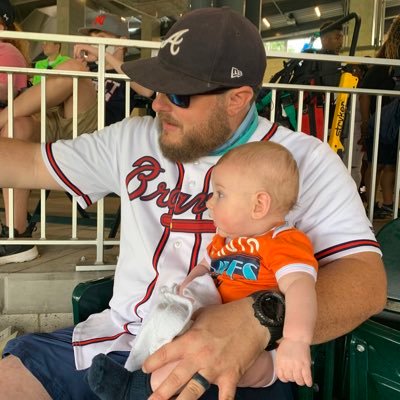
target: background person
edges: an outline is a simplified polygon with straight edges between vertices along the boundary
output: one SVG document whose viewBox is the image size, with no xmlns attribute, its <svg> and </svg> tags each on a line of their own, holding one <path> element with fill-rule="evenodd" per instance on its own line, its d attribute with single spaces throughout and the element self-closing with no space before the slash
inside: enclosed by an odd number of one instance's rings
<svg viewBox="0 0 400 400">
<path fill-rule="evenodd" d="M 50 42 L 46 41 L 48 42 L 43 42 L 42 47 L 43 54 L 47 57 L 40 60 L 35 63 L 35 68 L 40 69 L 52 69 L 64 62 L 70 59 L 70 57 L 61 55 L 61 43 L 57 42 Z M 41 75 L 35 75 L 32 80 L 33 85 L 40 83 L 41 79 Z"/>
<path fill-rule="evenodd" d="M 30 65 L 29 50 L 29 46 L 27 41 L 19 39 L 0 39 L 0 65 L 5 66 L 26 68 Z M 36 247 L 31 245 L 24 246 L 18 245 L 0 245 L 0 265 L 9 262 L 13 262 L 21 250 L 24 252 L 25 260 L 31 260 L 37 257 L 38 253 Z M 20 30 L 14 20 L 15 17 L 13 8 L 7 0 L 0 2 L 0 30 L 5 30 L 18 31 Z M 25 74 L 13 74 L 13 96 L 16 97 L 26 89 L 28 85 L 28 76 Z M 0 110 L 7 107 L 8 99 L 8 79 L 6 73 L 0 73 Z M 29 122 L 24 117 L 14 126 L 14 131 L 24 131 L 27 126 L 29 129 Z M 9 237 L 9 232 L 6 216 L 6 225 L 1 224 L 0 237 L 2 238 Z M 26 232 L 25 227 L 20 230 L 14 232 L 15 237 L 29 237 L 31 232 Z M 8 190 L 6 190 L 4 200 L 5 208 L 8 208 Z M 25 213 L 24 218 L 26 224 L 26 212 L 27 206 L 25 206 Z"/>
<path fill-rule="evenodd" d="M 285 318 L 282 338 L 277 349 L 265 350 L 239 381 L 238 386 L 258 388 L 270 386 L 278 379 L 284 382 L 291 381 L 301 385 L 312 386 L 310 347 L 312 340 L 317 311 L 315 287 L 317 265 L 311 243 L 305 235 L 285 222 L 285 217 L 296 204 L 298 194 L 299 178 L 297 165 L 291 154 L 281 145 L 271 142 L 253 142 L 234 148 L 219 159 L 212 173 L 213 196 L 207 201 L 207 207 L 216 227 L 217 232 L 208 246 L 206 255 L 181 284 L 177 293 L 171 290 L 171 298 L 167 298 L 152 311 L 148 320 L 136 340 L 149 346 L 145 355 L 164 344 L 172 324 L 179 334 L 185 330 L 190 311 L 178 313 L 179 308 L 168 308 L 175 298 L 175 305 L 186 303 L 186 295 L 190 299 L 192 282 L 197 279 L 197 284 L 203 287 L 204 297 L 213 298 L 205 287 L 204 275 L 211 275 L 224 303 L 248 296 L 257 297 L 260 290 L 281 291 L 285 296 Z M 147 399 L 169 373 L 163 368 L 152 373 L 150 378 L 144 380 L 142 370 L 127 372 L 131 365 L 141 367 L 135 345 L 124 368 L 102 353 L 95 357 L 88 373 L 88 382 L 94 392 L 103 400 L 120 399 Z M 201 293 L 193 300 L 201 302 Z M 149 386 L 139 383 L 150 382 Z M 158 330 L 156 336 L 151 330 Z"/>
<path fill-rule="evenodd" d="M 73 115 L 73 95 L 72 78 L 65 76 L 51 76 L 46 78 L 46 141 L 53 141 L 72 137 Z M 32 142 L 40 142 L 40 125 L 41 91 L 40 85 L 35 85 L 27 90 L 14 101 L 14 138 Z M 97 127 L 97 99 L 96 88 L 91 79 L 80 79 L 78 81 L 78 134 L 93 132 Z M 81 32 L 95 37 L 114 38 L 127 38 L 129 33 L 126 22 L 111 14 L 102 14 L 94 17 L 90 29 L 82 27 Z M 125 85 L 111 80 L 107 80 L 105 98 L 105 123 L 110 124 L 125 118 Z M 30 191 L 21 189 L 14 191 L 14 218 L 15 236 L 31 237 L 32 232 L 27 230 L 27 216 Z M 0 265 L 13 262 L 22 262 L 29 261 L 37 257 L 39 253 L 36 246 L 15 244 L 0 247 Z M 86 45 L 77 45 L 74 53 L 76 57 L 58 64 L 54 69 L 59 69 L 75 71 L 87 71 L 87 59 L 80 56 L 80 52 L 84 50 L 89 53 L 91 62 L 97 60 L 97 47 Z M 106 53 L 107 66 L 121 72 L 120 66 L 123 62 L 124 50 L 121 46 Z M 4 236 L 8 237 L 9 216 L 8 205 L 8 189 L 3 191 L 5 207 L 5 223 L 3 227 Z M 7 120 L 7 109 L 0 113 L 0 120 L 1 136 L 8 137 Z M 153 92 L 132 83 L 136 88 L 146 95 Z M 133 98 L 135 93 L 132 89 L 131 94 L 131 107 L 135 106 Z"/>
<path fill-rule="evenodd" d="M 338 24 L 334 25 L 334 21 L 329 21 L 325 23 L 320 27 L 320 37 L 322 49 L 321 48 L 321 53 L 332 54 L 339 55 L 343 45 L 344 34 L 342 25 Z M 325 29 L 329 27 L 329 29 Z"/>
<path fill-rule="evenodd" d="M 397 146 L 390 144 L 385 144 L 379 141 L 378 156 L 378 161 L 376 181 L 376 191 L 381 187 L 382 193 L 382 204 L 376 202 L 374 206 L 374 218 L 390 218 L 393 214 L 393 201 L 395 177 L 395 172 L 397 160 Z M 376 108 L 376 96 L 365 94 L 360 94 L 361 130 L 362 139 L 367 151 L 368 166 L 365 176 L 365 181 L 368 199 L 370 190 L 371 180 L 373 149 L 374 135 L 370 135 L 368 131 L 368 124 L 371 116 L 375 114 Z M 360 87 L 365 88 L 387 90 L 395 90 L 395 78 L 400 80 L 400 71 L 397 71 L 395 67 L 386 65 L 371 65 L 364 78 Z M 385 41 L 376 54 L 376 58 L 385 58 L 398 60 L 400 57 L 400 15 L 393 20 Z M 389 103 L 392 99 L 387 96 L 382 96 L 382 107 Z"/>
<path fill-rule="evenodd" d="M 23 378 L 28 384 L 21 396 L 29 400 L 35 387 L 43 398 L 63 396 L 73 399 L 94 398 L 90 388 L 84 380 L 85 371 L 96 354 L 105 353 L 124 365 L 135 336 L 146 318 L 161 286 L 182 281 L 197 263 L 215 229 L 205 213 L 205 203 L 209 196 L 211 170 L 222 154 L 244 142 L 269 140 L 284 145 L 293 155 L 300 170 L 300 190 L 298 204 L 286 217 L 289 223 L 304 231 L 312 242 L 320 269 L 317 283 L 318 311 L 313 343 L 330 340 L 349 331 L 386 305 L 386 279 L 379 249 L 352 179 L 335 153 L 325 144 L 314 138 L 282 128 L 257 115 L 254 103 L 255 92 L 261 85 L 265 70 L 265 50 L 259 32 L 251 22 L 228 8 L 205 8 L 188 13 L 171 27 L 157 57 L 124 63 L 122 68 L 132 80 L 158 93 L 152 104 L 158 118 L 147 117 L 126 119 L 91 135 L 81 135 L 78 139 L 42 144 L 2 139 L 0 147 L 0 184 L 5 187 L 43 187 L 53 190 L 68 190 L 84 206 L 114 191 L 121 196 L 121 239 L 111 307 L 72 328 L 46 334 L 28 334 L 7 343 L 0 366 L 0 392 L 5 389 L 10 397 L 24 390 L 20 383 Z M 261 325 L 252 308 L 253 299 L 247 298 L 201 309 L 187 332 L 152 355 L 144 362 L 144 372 L 150 372 L 170 362 L 178 361 L 177 366 L 151 397 L 170 398 L 181 388 L 180 398 L 199 398 L 205 388 L 192 378 L 197 372 L 212 384 L 204 398 L 225 398 L 233 398 L 240 378 L 268 345 L 275 343 L 267 327 Z M 259 389 L 238 388 L 238 395 L 252 400 L 269 398 L 292 399 L 292 386 L 277 382 L 270 387 Z"/>
<path fill-rule="evenodd" d="M 17 40 L 0 38 L 0 66 L 21 67 L 27 67 L 30 61 L 29 54 L 29 49 L 28 42 L 24 40 Z M 13 7 L 10 4 L 8 0 L 5 0 L 0 3 L 0 30 L 6 30 L 15 31 L 20 30 L 15 21 L 15 16 Z M 0 109 L 7 107 L 8 92 L 7 77 L 7 73 L 0 73 Z M 13 96 L 16 97 L 21 91 L 27 87 L 27 74 L 13 74 Z"/>
</svg>

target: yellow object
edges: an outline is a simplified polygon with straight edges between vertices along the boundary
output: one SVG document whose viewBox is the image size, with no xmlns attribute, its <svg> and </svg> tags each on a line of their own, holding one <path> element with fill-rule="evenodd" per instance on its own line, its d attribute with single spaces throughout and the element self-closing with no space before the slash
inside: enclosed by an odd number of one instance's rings
<svg viewBox="0 0 400 400">
<path fill-rule="evenodd" d="M 339 93 L 336 100 L 336 104 L 328 143 L 331 148 L 337 153 L 344 150 L 343 145 L 340 140 L 343 130 L 347 107 L 349 93 Z M 341 76 L 339 87 L 350 88 L 356 88 L 358 83 L 358 78 L 349 72 L 344 72 Z"/>
</svg>

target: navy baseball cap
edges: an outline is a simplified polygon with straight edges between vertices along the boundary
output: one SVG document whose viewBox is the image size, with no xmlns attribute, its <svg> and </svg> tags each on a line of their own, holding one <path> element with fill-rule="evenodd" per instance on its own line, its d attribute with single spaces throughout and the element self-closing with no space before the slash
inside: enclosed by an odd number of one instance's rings
<svg viewBox="0 0 400 400">
<path fill-rule="evenodd" d="M 14 22 L 15 18 L 15 14 L 13 6 L 12 6 L 8 0 L 1 0 L 0 3 L 0 17 L 7 27 L 11 27 Z"/>
<path fill-rule="evenodd" d="M 262 83 L 266 66 L 266 57 L 264 45 L 257 29 L 248 19 L 227 7 L 220 8 L 202 8 L 188 13 L 176 22 L 168 32 L 156 57 L 127 62 L 122 65 L 122 69 L 132 80 L 149 89 L 163 93 L 188 95 L 205 93 L 223 87 L 233 87 L 250 86 L 257 89 Z"/>
<path fill-rule="evenodd" d="M 89 35 L 91 30 L 96 30 L 111 33 L 119 37 L 124 37 L 129 38 L 129 34 L 127 22 L 123 21 L 120 17 L 112 14 L 102 13 L 104 14 L 99 14 L 92 20 L 90 25 L 78 29 L 78 32 L 84 35 Z"/>
</svg>

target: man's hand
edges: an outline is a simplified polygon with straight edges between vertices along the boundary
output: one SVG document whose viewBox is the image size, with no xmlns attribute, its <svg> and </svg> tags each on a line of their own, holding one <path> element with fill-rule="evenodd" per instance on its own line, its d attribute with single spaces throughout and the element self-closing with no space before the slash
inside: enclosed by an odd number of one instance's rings
<svg viewBox="0 0 400 400">
<path fill-rule="evenodd" d="M 204 392 L 202 386 L 191 378 L 197 371 L 211 383 L 219 386 L 219 400 L 229 400 L 234 398 L 237 384 L 245 372 L 264 350 L 269 340 L 269 334 L 267 329 L 260 325 L 259 321 L 254 317 L 251 305 L 253 300 L 249 297 L 240 300 L 221 305 L 212 306 L 199 310 L 191 327 L 187 332 L 170 343 L 165 345 L 147 359 L 142 367 L 147 373 L 152 372 L 166 364 L 178 360 L 176 367 L 157 389 L 149 399 L 154 400 L 169 399 L 181 389 L 177 399 L 182 400 L 191 400 L 198 399 Z"/>
<path fill-rule="evenodd" d="M 280 343 L 277 351 L 275 368 L 277 377 L 283 382 L 295 382 L 301 386 L 306 385 L 310 387 L 312 386 L 311 364 L 310 348 L 309 344 L 302 342 L 286 338 L 284 338 Z"/>
<path fill-rule="evenodd" d="M 98 60 L 98 48 L 95 46 L 88 45 L 84 44 L 78 44 L 74 46 L 74 58 L 77 59 L 82 59 L 88 62 L 93 62 Z"/>
</svg>

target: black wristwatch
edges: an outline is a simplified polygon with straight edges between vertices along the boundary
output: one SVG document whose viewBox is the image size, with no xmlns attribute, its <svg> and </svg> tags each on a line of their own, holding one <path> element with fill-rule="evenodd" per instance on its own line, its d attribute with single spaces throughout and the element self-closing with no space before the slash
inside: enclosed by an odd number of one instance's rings
<svg viewBox="0 0 400 400">
<path fill-rule="evenodd" d="M 250 295 L 254 301 L 252 305 L 254 312 L 254 316 L 259 320 L 260 324 L 268 328 L 270 335 L 270 340 L 265 350 L 274 350 L 277 346 L 277 340 L 281 338 L 283 333 L 283 329 L 285 312 L 285 300 L 283 295 L 276 291 L 259 291 Z"/>
</svg>

